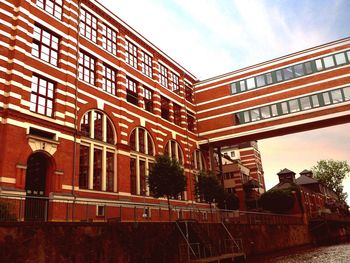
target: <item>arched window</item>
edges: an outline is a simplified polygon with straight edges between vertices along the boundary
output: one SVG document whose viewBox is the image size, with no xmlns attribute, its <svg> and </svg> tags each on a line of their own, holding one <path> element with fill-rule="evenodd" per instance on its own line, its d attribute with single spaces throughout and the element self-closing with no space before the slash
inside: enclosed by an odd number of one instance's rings
<svg viewBox="0 0 350 263">
<path fill-rule="evenodd" d="M 184 159 L 182 150 L 179 144 L 174 140 L 169 140 L 166 145 L 164 150 L 164 154 L 167 155 L 173 159 L 176 159 L 179 163 L 181 165 L 185 164 L 184 163 Z"/>
<path fill-rule="evenodd" d="M 135 128 L 131 134 L 130 139 L 131 154 L 130 159 L 130 176 L 131 194 L 138 195 L 149 195 L 149 190 L 146 182 L 150 169 L 152 169 L 155 160 L 154 153 L 155 155 L 154 144 L 152 138 L 146 129 L 139 127 Z"/>
<path fill-rule="evenodd" d="M 83 116 L 80 127 L 82 137 L 81 138 L 80 153 L 79 188 L 101 191 L 116 191 L 115 168 L 115 134 L 112 122 L 109 119 L 104 113 L 96 110 L 93 110 L 88 112 Z"/>
<path fill-rule="evenodd" d="M 206 168 L 205 161 L 204 157 L 202 153 L 199 149 L 198 149 L 194 151 L 192 157 L 192 169 L 200 171 L 201 170 L 205 170 Z"/>
</svg>

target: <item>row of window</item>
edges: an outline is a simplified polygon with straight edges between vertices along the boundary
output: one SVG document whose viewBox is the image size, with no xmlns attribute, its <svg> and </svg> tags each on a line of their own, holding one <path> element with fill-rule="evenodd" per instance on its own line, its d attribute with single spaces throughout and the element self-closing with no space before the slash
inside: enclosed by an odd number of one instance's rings
<svg viewBox="0 0 350 263">
<path fill-rule="evenodd" d="M 79 187 L 82 189 L 88 189 L 100 191 L 115 191 L 115 138 L 116 138 L 112 123 L 106 115 L 96 109 L 88 112 L 83 116 L 80 127 L 82 138 L 81 136 L 79 175 Z M 146 184 L 146 179 L 153 166 L 155 159 L 154 143 L 152 137 L 146 129 L 139 127 L 131 132 L 129 144 L 131 149 L 130 160 L 130 179 L 131 193 L 137 195 L 149 195 L 149 191 Z M 184 154 L 179 144 L 173 140 L 169 140 L 165 146 L 163 153 L 176 160 L 182 165 L 184 164 Z M 193 155 L 193 161 L 192 159 L 193 168 L 198 170 L 205 169 L 205 162 L 202 153 L 197 149 Z"/>
<path fill-rule="evenodd" d="M 152 58 L 149 54 L 142 50 L 140 50 L 140 57 L 139 54 L 138 47 L 128 40 L 125 40 L 125 55 L 126 63 L 134 68 L 139 70 L 145 75 L 151 78 L 153 77 L 153 71 Z M 84 36 L 94 42 L 97 43 L 98 22 L 97 18 L 85 10 L 81 8 L 80 25 L 80 34 Z M 164 65 L 160 64 L 159 67 L 159 81 L 161 85 L 172 90 L 172 91 L 179 94 L 179 77 L 172 72 L 168 73 L 168 69 Z M 117 54 L 117 32 L 110 27 L 105 24 L 102 24 L 102 45 L 104 49 L 115 55 Z M 192 95 L 187 95 L 186 98 L 192 103 Z M 190 90 L 187 90 L 187 93 L 191 92 L 192 94 L 192 90 L 189 86 Z"/>
<path fill-rule="evenodd" d="M 350 87 L 346 87 L 329 91 L 307 96 L 273 104 L 245 111 L 240 112 L 235 114 L 235 118 L 236 124 L 242 124 L 272 118 L 278 116 L 284 115 L 316 108 L 348 101 L 350 100 Z"/>
<path fill-rule="evenodd" d="M 258 76 L 252 77 L 235 82 L 230 85 L 231 90 L 231 94 L 235 94 L 266 86 L 272 84 L 281 82 L 318 72 L 328 69 L 345 65 L 350 63 L 350 51 L 345 51 L 333 55 L 329 55 L 318 59 L 297 64 L 281 69 L 269 72 Z"/>
</svg>

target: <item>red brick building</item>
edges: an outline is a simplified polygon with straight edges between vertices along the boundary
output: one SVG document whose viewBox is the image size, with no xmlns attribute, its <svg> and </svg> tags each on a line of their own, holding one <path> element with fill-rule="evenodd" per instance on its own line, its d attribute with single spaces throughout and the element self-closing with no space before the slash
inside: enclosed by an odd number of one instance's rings
<svg viewBox="0 0 350 263">
<path fill-rule="evenodd" d="M 326 118 L 320 116 L 329 116 L 338 122 L 347 120 L 350 94 L 348 70 L 350 61 L 349 40 L 344 40 L 291 55 L 201 82 L 189 72 L 98 2 L 93 0 L 12 0 L 1 1 L 0 46 L 0 194 L 15 196 L 19 198 L 43 196 L 53 201 L 48 213 L 51 218 L 59 220 L 68 216 L 70 203 L 97 202 L 90 218 L 107 213 L 102 204 L 113 204 L 116 200 L 133 211 L 133 203 L 163 204 L 164 200 L 157 200 L 150 197 L 146 182 L 147 176 L 157 154 L 166 154 L 178 160 L 184 167 L 188 183 L 187 191 L 182 195 L 181 200 L 173 200 L 173 205 L 186 209 L 195 204 L 194 177 L 199 170 L 213 168 L 213 148 L 259 139 L 270 135 L 271 130 L 283 133 L 289 124 L 304 130 L 307 124 L 299 122 L 304 118 L 316 118 L 321 126 Z M 243 156 L 258 155 L 255 150 L 241 153 L 243 163 L 257 176 L 263 190 L 264 186 L 260 157 L 243 159 Z M 76 216 L 87 212 L 82 208 L 75 211 Z M 64 216 L 59 204 L 63 204 L 67 212 Z M 296 83 L 304 87 L 302 91 L 295 88 Z M 119 208 L 115 206 L 110 213 Z"/>
</svg>

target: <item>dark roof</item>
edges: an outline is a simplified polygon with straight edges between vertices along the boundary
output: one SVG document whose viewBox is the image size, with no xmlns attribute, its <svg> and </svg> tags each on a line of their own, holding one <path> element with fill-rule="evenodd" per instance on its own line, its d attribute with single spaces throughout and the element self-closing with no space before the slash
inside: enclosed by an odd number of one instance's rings
<svg viewBox="0 0 350 263">
<path fill-rule="evenodd" d="M 300 175 L 309 174 L 311 173 L 312 174 L 314 173 L 310 170 L 304 169 L 301 173 L 300 171 Z"/>
<path fill-rule="evenodd" d="M 295 176 L 295 173 L 294 172 L 289 170 L 290 169 L 285 168 L 278 173 L 277 174 L 277 175 L 290 174 L 294 174 Z"/>
<path fill-rule="evenodd" d="M 319 183 L 318 180 L 315 179 L 307 176 L 306 175 L 302 175 L 296 179 L 296 183 L 299 185 L 310 184 L 314 184 Z"/>
</svg>

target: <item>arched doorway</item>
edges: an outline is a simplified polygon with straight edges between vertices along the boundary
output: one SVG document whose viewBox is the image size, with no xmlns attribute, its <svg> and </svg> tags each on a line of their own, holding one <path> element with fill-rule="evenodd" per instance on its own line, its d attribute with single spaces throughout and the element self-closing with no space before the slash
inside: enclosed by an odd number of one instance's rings
<svg viewBox="0 0 350 263">
<path fill-rule="evenodd" d="M 28 159 L 27 163 L 26 180 L 26 184 L 25 188 L 26 192 L 25 213 L 25 221 L 47 221 L 47 215 L 48 201 L 45 197 L 47 176 L 49 169 L 50 165 L 49 158 L 45 153 L 40 152 L 36 152 L 31 155 Z"/>
</svg>

